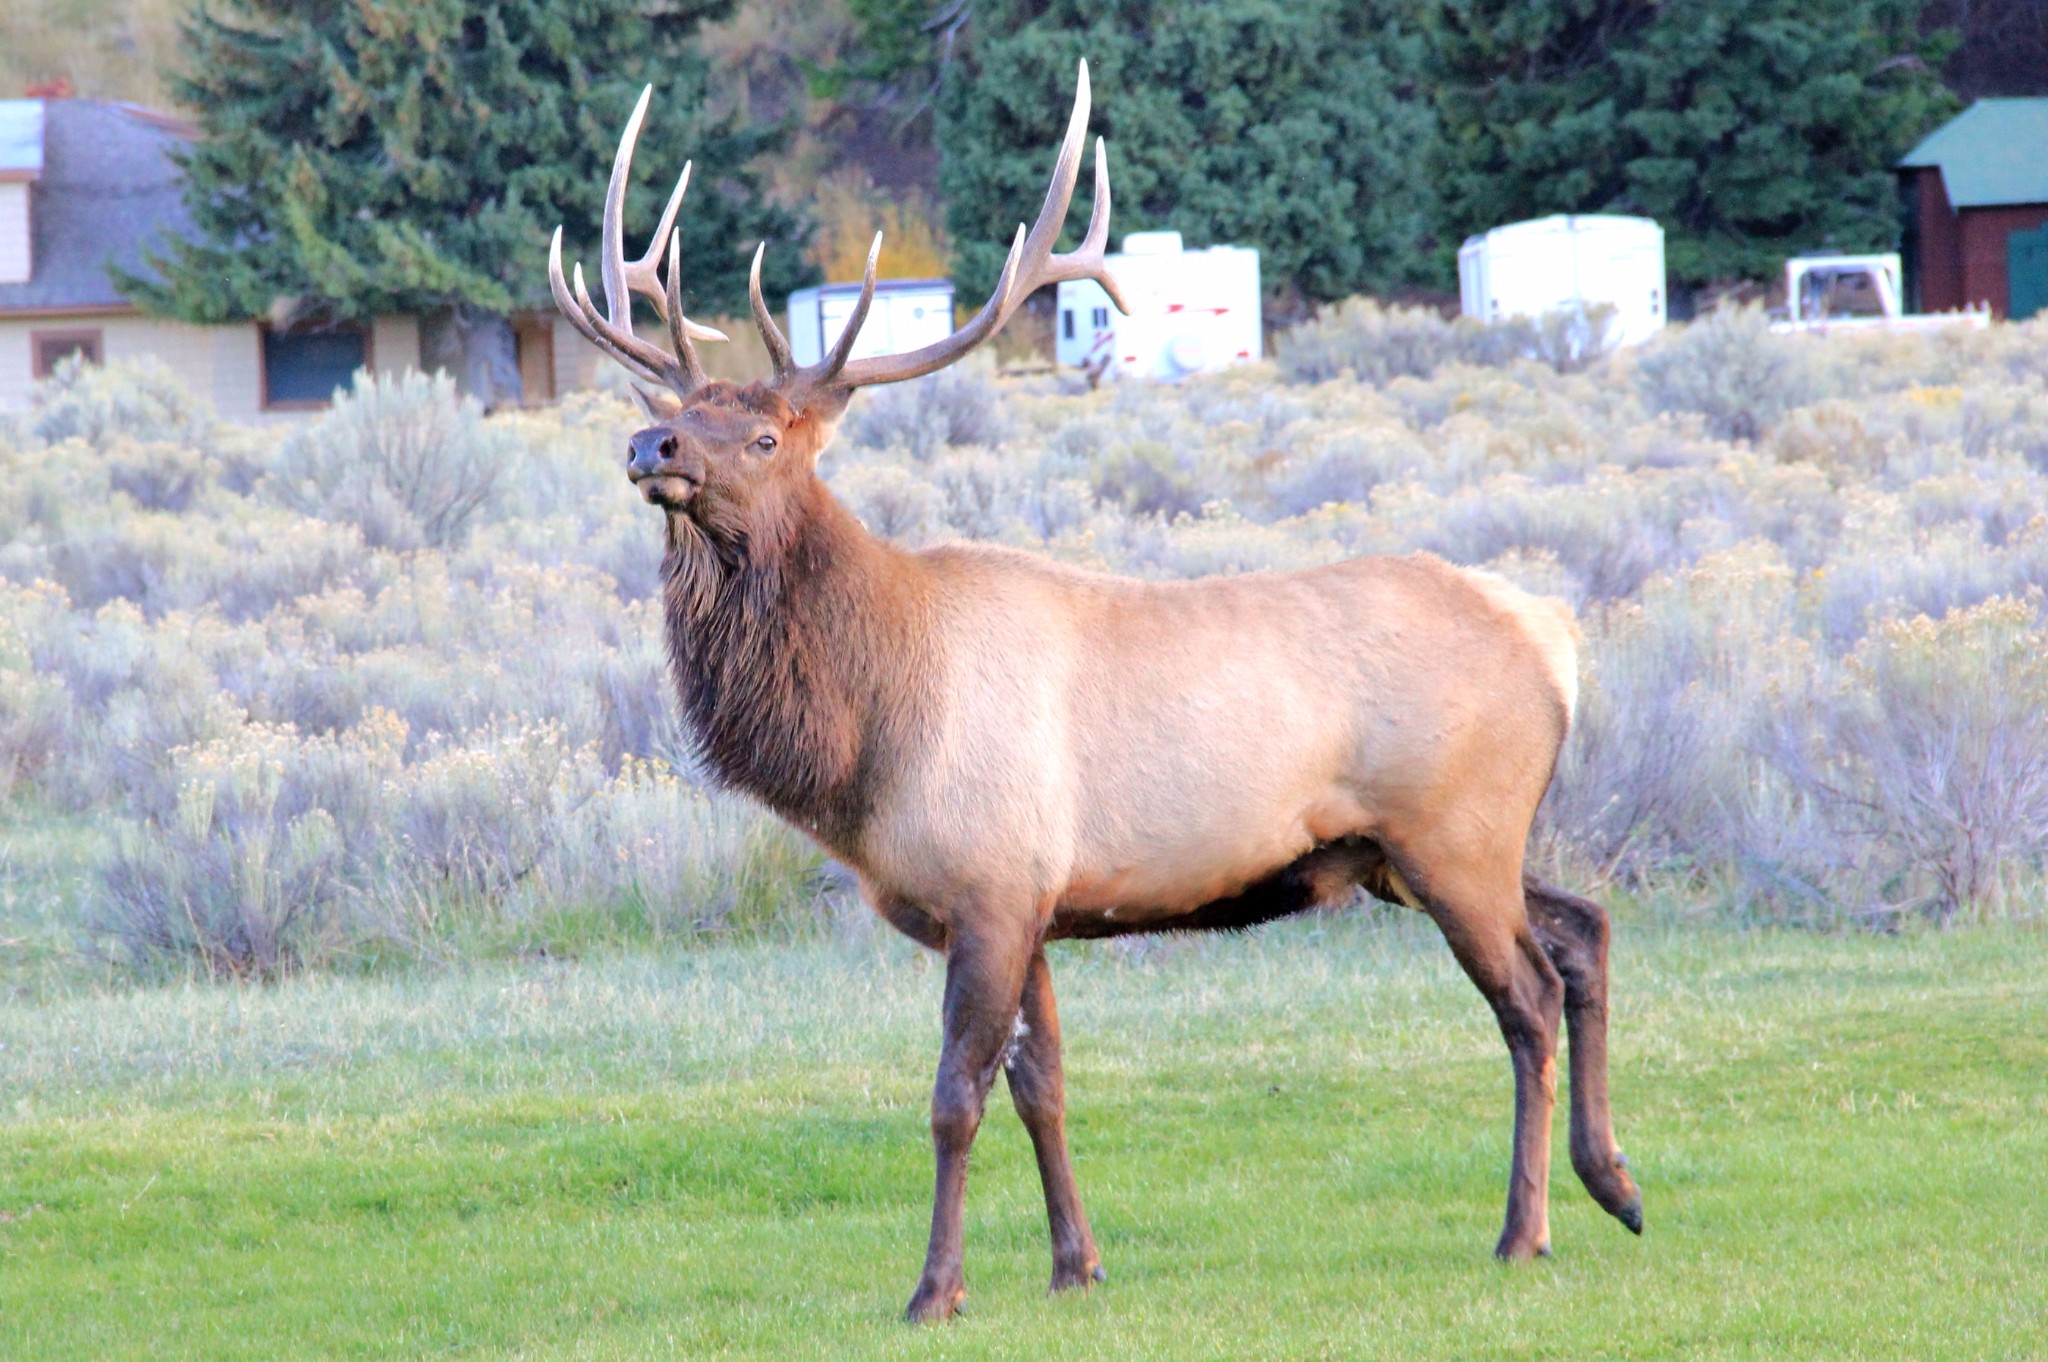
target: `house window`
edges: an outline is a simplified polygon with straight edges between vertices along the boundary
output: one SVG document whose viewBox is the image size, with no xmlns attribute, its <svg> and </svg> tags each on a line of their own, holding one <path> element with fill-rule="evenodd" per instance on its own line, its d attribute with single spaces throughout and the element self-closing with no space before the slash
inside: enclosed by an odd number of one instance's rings
<svg viewBox="0 0 2048 1362">
<path fill-rule="evenodd" d="M 1092 326 L 1098 331 L 1105 329 L 1109 326 L 1109 311 L 1107 307 L 1097 307 L 1092 310 L 1091 317 Z"/>
<path fill-rule="evenodd" d="M 1075 313 L 1073 309 L 1064 309 L 1061 314 L 1062 320 L 1062 331 L 1061 338 L 1067 340 L 1073 340 L 1075 336 Z"/>
<path fill-rule="evenodd" d="M 293 331 L 263 331 L 262 340 L 264 404 L 268 407 L 318 406 L 330 402 L 336 389 L 348 387 L 356 370 L 367 367 L 369 360 L 369 333 L 360 328 Z"/>
<path fill-rule="evenodd" d="M 48 378 L 61 361 L 73 355 L 79 356 L 84 363 L 98 365 L 104 360 L 102 331 L 96 329 L 38 331 L 30 334 L 34 377 L 39 380 Z"/>
</svg>

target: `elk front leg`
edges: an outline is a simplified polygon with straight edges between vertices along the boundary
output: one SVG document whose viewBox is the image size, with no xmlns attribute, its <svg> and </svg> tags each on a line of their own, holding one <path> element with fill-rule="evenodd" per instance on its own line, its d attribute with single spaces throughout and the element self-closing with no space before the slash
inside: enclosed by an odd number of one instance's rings
<svg viewBox="0 0 2048 1362">
<path fill-rule="evenodd" d="M 1105 1276 L 1077 1189 L 1064 1132 L 1064 1088 L 1059 1025 L 1048 962 L 1041 947 L 1030 960 L 1024 986 L 1020 1019 L 1023 1028 L 1005 1066 L 1013 1102 L 1032 1140 L 1044 1190 L 1053 1257 L 1050 1291 L 1087 1286 Z"/>
<path fill-rule="evenodd" d="M 931 1121 L 936 1161 L 935 1193 L 928 1253 L 923 1272 L 906 1312 L 911 1321 L 940 1321 L 950 1317 L 964 1298 L 963 1243 L 964 1196 L 969 1152 L 982 1117 L 985 1101 L 1018 1021 L 1025 976 L 1036 942 L 1021 932 L 1003 936 L 977 931 L 969 924 L 949 931 L 943 1013 L 944 1041 L 933 1092 Z"/>
</svg>

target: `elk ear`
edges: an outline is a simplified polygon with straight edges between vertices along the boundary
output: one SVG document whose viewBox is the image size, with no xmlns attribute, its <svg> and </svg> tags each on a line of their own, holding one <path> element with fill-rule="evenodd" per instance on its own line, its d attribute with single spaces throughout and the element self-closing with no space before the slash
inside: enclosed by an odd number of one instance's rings
<svg viewBox="0 0 2048 1362">
<path fill-rule="evenodd" d="M 669 420 L 681 412 L 683 403 L 679 397 L 671 393 L 646 389 L 635 383 L 628 383 L 637 404 L 651 420 L 658 422 Z"/>
<path fill-rule="evenodd" d="M 835 411 L 822 413 L 814 408 L 806 408 L 795 416 L 786 429 L 786 436 L 793 445 L 804 450 L 809 461 L 813 466 L 836 433 L 839 412 Z"/>
</svg>

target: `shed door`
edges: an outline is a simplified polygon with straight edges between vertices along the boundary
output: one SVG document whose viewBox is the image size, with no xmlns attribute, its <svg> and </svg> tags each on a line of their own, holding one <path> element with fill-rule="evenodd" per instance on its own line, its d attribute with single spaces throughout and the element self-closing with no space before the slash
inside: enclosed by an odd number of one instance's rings
<svg viewBox="0 0 2048 1362">
<path fill-rule="evenodd" d="M 2016 321 L 2030 317 L 2048 308 L 2048 222 L 2030 231 L 2012 231 L 2007 238 L 2008 268 L 2008 318 Z"/>
</svg>

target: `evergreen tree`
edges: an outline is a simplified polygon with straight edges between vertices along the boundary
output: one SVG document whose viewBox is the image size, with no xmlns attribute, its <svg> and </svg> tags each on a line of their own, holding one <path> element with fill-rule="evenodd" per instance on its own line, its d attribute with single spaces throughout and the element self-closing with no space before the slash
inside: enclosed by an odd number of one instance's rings
<svg viewBox="0 0 2048 1362">
<path fill-rule="evenodd" d="M 981 0 L 958 57 L 946 67 L 937 107 L 940 179 L 956 249 L 956 278 L 971 297 L 992 287 L 1016 223 L 1034 211 L 1069 109 L 1077 58 L 1089 59 L 1094 97 L 1093 129 L 1109 140 L 1116 234 L 1148 228 L 1179 230 L 1190 248 L 1229 243 L 1258 247 L 1268 292 L 1320 300 L 1426 280 L 1432 265 L 1433 194 L 1422 162 L 1434 128 L 1428 107 L 1408 94 L 1420 44 L 1391 25 L 1378 5 L 1356 0 Z M 1090 180 L 1085 168 L 1069 233 L 1085 223 Z"/>
<path fill-rule="evenodd" d="M 1436 18 L 1446 243 L 1503 223 L 1555 213 L 1612 212 L 1652 217 L 1665 226 L 1669 274 L 1679 286 L 1774 275 L 1788 253 L 1812 248 L 1888 249 L 1897 242 L 1899 217 L 1893 162 L 1954 108 L 1935 71 L 1947 43 L 1918 33 L 1919 0 L 1665 0 L 1442 0 Z"/>
<path fill-rule="evenodd" d="M 357 321 L 388 312 L 421 314 L 425 343 L 452 336 L 465 384 L 487 402 L 518 394 L 508 312 L 548 302 L 545 247 L 558 222 L 569 254 L 595 262 L 604 186 L 620 130 L 644 83 L 657 91 L 635 157 L 627 233 L 629 253 L 638 254 L 685 159 L 697 164 L 681 218 L 687 306 L 700 313 L 744 311 L 746 268 L 758 238 L 783 243 L 767 255 L 777 289 L 803 283 L 795 219 L 764 204 L 750 162 L 778 144 L 778 130 L 749 129 L 705 113 L 707 66 L 691 46 L 698 25 L 728 8 L 731 0 L 676 0 L 654 9 L 641 0 L 202 0 L 185 24 L 180 100 L 197 111 L 204 135 L 185 156 L 186 199 L 199 235 L 154 262 L 161 280 L 127 279 L 126 288 L 149 309 L 199 323 L 275 317 L 283 306 L 301 321 Z"/>
</svg>

